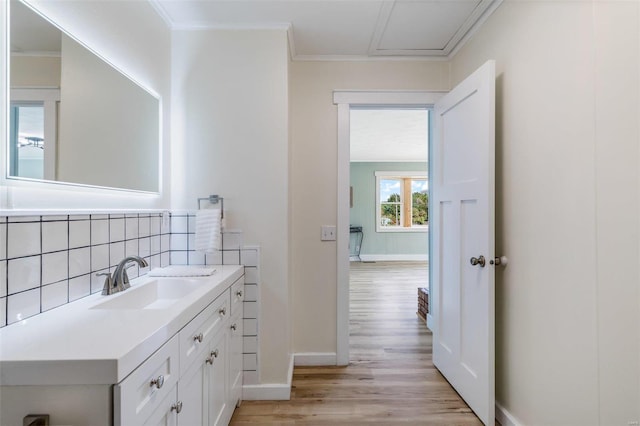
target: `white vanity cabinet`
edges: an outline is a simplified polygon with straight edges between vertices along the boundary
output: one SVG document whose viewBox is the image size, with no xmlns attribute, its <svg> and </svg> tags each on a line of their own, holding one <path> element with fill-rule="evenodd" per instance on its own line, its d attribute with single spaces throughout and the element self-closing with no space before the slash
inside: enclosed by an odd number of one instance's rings
<svg viewBox="0 0 640 426">
<path fill-rule="evenodd" d="M 224 425 L 228 423 L 241 396 L 238 392 L 238 368 L 242 363 L 242 348 L 238 346 L 238 334 L 242 313 L 241 293 L 244 285 L 244 268 L 239 265 L 216 265 L 216 273 L 210 276 L 186 278 L 180 296 L 147 306 L 141 297 L 168 297 L 147 289 L 167 288 L 172 285 L 182 285 L 177 278 L 159 278 L 143 276 L 132 282 L 131 289 L 115 295 L 105 296 L 95 294 L 0 329 L 0 426 L 22 426 L 24 417 L 30 414 L 49 414 L 51 425 L 131 426 L 150 425 L 181 426 Z"/>
<path fill-rule="evenodd" d="M 228 424 L 236 406 L 241 401 L 242 369 L 242 308 L 244 281 L 243 275 L 220 295 L 123 381 L 114 386 L 114 425 L 119 426 L 154 425 L 169 425 L 186 426 L 203 425 L 215 426 Z"/>
</svg>

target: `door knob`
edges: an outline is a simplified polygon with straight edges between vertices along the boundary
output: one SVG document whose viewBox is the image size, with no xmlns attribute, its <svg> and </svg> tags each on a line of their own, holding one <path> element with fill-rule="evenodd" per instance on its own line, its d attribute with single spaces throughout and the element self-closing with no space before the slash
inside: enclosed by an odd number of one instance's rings
<svg viewBox="0 0 640 426">
<path fill-rule="evenodd" d="M 476 257 L 472 257 L 470 260 L 471 265 L 476 266 L 476 265 L 480 265 L 480 267 L 484 267 L 486 263 L 484 256 L 483 257 L 482 255 L 477 258 Z"/>
<path fill-rule="evenodd" d="M 499 256 L 501 257 L 496 257 L 492 260 L 490 260 L 490 264 L 493 265 L 497 266 L 501 266 L 505 267 L 506 266 L 508 262 L 508 258 L 505 256 Z"/>
</svg>

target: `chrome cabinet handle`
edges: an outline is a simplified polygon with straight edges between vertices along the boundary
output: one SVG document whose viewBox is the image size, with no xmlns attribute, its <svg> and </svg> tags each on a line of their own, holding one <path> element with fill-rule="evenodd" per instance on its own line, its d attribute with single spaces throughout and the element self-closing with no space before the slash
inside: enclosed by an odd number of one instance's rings
<svg viewBox="0 0 640 426">
<path fill-rule="evenodd" d="M 195 335 L 193 339 L 197 342 L 200 343 L 203 341 L 203 333 L 198 333 L 200 334 Z"/>
<path fill-rule="evenodd" d="M 231 330 L 236 331 L 237 327 L 237 325 L 236 324 L 232 324 L 230 327 Z"/>
<path fill-rule="evenodd" d="M 162 387 L 164 383 L 164 377 L 165 376 L 161 375 L 157 377 L 157 378 L 150 381 L 150 386 L 153 387 L 155 386 L 158 389 L 162 388 Z"/>
<path fill-rule="evenodd" d="M 222 308 L 219 310 L 219 314 L 223 316 L 226 315 L 226 308 L 222 307 L 224 308 Z"/>
<path fill-rule="evenodd" d="M 239 298 L 243 296 L 243 292 L 244 291 L 240 290 L 236 292 L 236 294 Z"/>
<path fill-rule="evenodd" d="M 478 257 L 480 258 L 472 257 L 470 260 L 471 265 L 476 266 L 476 265 L 480 265 L 480 267 L 484 267 L 486 263 L 486 259 L 482 255 Z"/>
<path fill-rule="evenodd" d="M 177 401 L 176 403 L 171 406 L 171 411 L 176 411 L 177 415 L 178 414 L 182 411 L 183 405 L 182 401 Z"/>
<path fill-rule="evenodd" d="M 219 353 L 217 349 L 215 351 L 211 351 L 210 356 L 204 361 L 208 364 L 213 364 L 213 363 L 216 357 L 217 358 Z"/>
</svg>

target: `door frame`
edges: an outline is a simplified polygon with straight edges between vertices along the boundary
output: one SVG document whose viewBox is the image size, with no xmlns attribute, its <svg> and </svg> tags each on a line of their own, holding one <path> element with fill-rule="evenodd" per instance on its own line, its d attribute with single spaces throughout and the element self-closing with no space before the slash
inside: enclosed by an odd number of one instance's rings
<svg viewBox="0 0 640 426">
<path fill-rule="evenodd" d="M 337 182 L 337 197 L 336 280 L 337 284 L 336 329 L 336 365 L 349 365 L 349 225 L 350 221 L 349 198 L 350 176 L 350 107 L 424 107 L 432 110 L 435 102 L 449 91 L 372 91 L 336 90 L 333 94 L 333 102 L 338 108 Z M 429 177 L 431 177 L 431 167 L 429 167 Z M 429 132 L 433 131 L 430 125 Z M 429 236 L 429 246 L 431 240 Z"/>
</svg>

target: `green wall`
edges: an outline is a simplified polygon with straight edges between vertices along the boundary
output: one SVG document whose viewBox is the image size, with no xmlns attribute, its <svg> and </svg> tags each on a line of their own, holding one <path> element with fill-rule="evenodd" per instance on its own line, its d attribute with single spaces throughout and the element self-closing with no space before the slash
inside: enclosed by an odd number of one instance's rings
<svg viewBox="0 0 640 426">
<path fill-rule="evenodd" d="M 428 251 L 428 232 L 389 232 L 379 233 L 375 231 L 375 204 L 376 200 L 375 171 L 422 171 L 426 173 L 428 164 L 420 162 L 351 162 L 350 167 L 350 180 L 353 191 L 353 206 L 350 210 L 350 224 L 356 226 L 362 226 L 364 235 L 363 242 L 360 255 L 366 259 L 366 255 L 392 256 L 411 255 L 426 255 Z"/>
</svg>

